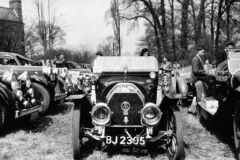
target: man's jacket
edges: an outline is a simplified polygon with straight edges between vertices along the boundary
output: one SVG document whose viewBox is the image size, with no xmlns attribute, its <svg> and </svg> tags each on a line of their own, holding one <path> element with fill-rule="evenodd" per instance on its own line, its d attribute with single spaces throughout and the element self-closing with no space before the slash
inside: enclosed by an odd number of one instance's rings
<svg viewBox="0 0 240 160">
<path fill-rule="evenodd" d="M 193 58 L 192 63 L 192 69 L 190 77 L 190 82 L 193 84 L 197 82 L 199 80 L 203 80 L 205 78 L 206 74 L 204 69 L 203 62 L 200 56 L 198 55 L 197 55 Z"/>
</svg>

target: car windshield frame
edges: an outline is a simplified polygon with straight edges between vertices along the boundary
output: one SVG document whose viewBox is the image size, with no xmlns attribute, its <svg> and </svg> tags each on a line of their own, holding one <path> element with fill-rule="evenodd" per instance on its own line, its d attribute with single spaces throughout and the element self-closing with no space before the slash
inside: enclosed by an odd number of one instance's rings
<svg viewBox="0 0 240 160">
<path fill-rule="evenodd" d="M 239 71 L 240 65 L 240 49 L 231 49 L 229 50 L 228 51 L 228 69 L 229 71 L 232 75 L 238 71 Z"/>
<path fill-rule="evenodd" d="M 158 63 L 156 58 L 152 56 L 145 57 L 127 56 L 126 57 L 122 56 L 121 57 L 115 56 L 107 56 L 105 57 L 97 57 L 94 62 L 93 71 L 93 73 L 110 72 L 126 72 L 124 71 L 131 72 L 158 72 Z"/>
</svg>

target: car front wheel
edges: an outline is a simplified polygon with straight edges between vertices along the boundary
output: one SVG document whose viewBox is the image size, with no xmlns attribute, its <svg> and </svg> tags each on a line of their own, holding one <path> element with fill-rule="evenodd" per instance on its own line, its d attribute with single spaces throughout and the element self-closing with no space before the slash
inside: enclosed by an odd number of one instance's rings
<svg viewBox="0 0 240 160">
<path fill-rule="evenodd" d="M 183 136 L 183 127 L 182 118 L 179 111 L 174 111 L 174 112 L 169 114 L 167 118 L 167 128 L 166 126 L 167 131 L 173 131 L 172 136 L 170 136 L 168 140 L 166 145 L 166 149 L 167 155 L 170 160 L 177 160 L 181 159 L 184 153 Z"/>
<path fill-rule="evenodd" d="M 80 131 L 81 127 L 81 120 L 80 116 L 81 114 L 80 110 L 80 106 L 74 106 L 73 114 L 72 125 L 72 137 L 73 153 L 73 158 L 76 159 L 80 159 L 81 155 L 82 139 L 82 135 Z"/>
<path fill-rule="evenodd" d="M 6 115 L 6 111 L 3 105 L 0 103 L 0 131 L 1 133 L 1 129 L 4 123 L 5 123 Z"/>
<path fill-rule="evenodd" d="M 49 92 L 45 87 L 40 84 L 36 83 L 33 83 L 33 84 L 37 89 L 40 94 L 39 98 L 38 100 L 42 101 L 44 106 L 42 110 L 39 112 L 42 114 L 44 114 L 47 110 L 49 108 L 50 102 L 50 97 L 51 97 Z"/>
<path fill-rule="evenodd" d="M 240 101 L 238 101 L 236 107 L 235 105 L 235 109 L 233 121 L 233 125 L 234 139 L 235 147 L 237 152 L 237 156 L 239 160 L 240 160 Z"/>
</svg>

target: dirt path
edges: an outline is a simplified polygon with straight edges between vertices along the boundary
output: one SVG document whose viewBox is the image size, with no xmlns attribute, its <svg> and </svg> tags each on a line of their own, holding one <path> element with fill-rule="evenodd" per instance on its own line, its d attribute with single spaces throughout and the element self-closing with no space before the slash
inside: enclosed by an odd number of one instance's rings
<svg viewBox="0 0 240 160">
<path fill-rule="evenodd" d="M 18 126 L 12 127 L 0 135 L 0 159 L 7 160 L 72 160 L 71 135 L 71 125 L 72 111 L 68 112 L 70 108 L 66 105 L 58 108 L 59 110 L 40 118 L 40 119 L 33 123 L 18 122 Z M 182 109 L 184 121 L 184 135 L 186 160 L 235 160 L 234 156 L 233 139 L 224 137 L 217 138 L 215 133 L 212 133 L 200 124 L 194 116 L 187 114 L 187 109 Z M 146 160 L 157 159 L 166 160 L 168 159 L 163 149 L 159 155 L 151 155 L 147 153 L 132 153 L 120 152 L 121 150 L 114 149 L 114 151 L 102 152 L 96 149 L 94 143 L 90 142 L 85 142 L 84 159 L 89 160 L 140 160 Z"/>
</svg>

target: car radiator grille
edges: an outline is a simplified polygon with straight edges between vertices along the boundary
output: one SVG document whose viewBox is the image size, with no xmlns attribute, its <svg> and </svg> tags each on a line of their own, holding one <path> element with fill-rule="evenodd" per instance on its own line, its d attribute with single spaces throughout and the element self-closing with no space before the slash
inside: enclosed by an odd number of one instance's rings
<svg viewBox="0 0 240 160">
<path fill-rule="evenodd" d="M 110 100 L 108 104 L 110 108 L 113 113 L 111 117 L 111 125 L 140 125 L 141 123 L 141 116 L 140 112 L 143 107 L 143 103 L 139 97 L 136 93 L 115 93 Z M 130 105 L 130 109 L 127 111 L 126 110 L 124 116 L 124 111 L 121 106 L 123 102 L 128 102 Z M 127 115 L 126 116 L 126 111 L 127 113 Z"/>
</svg>

